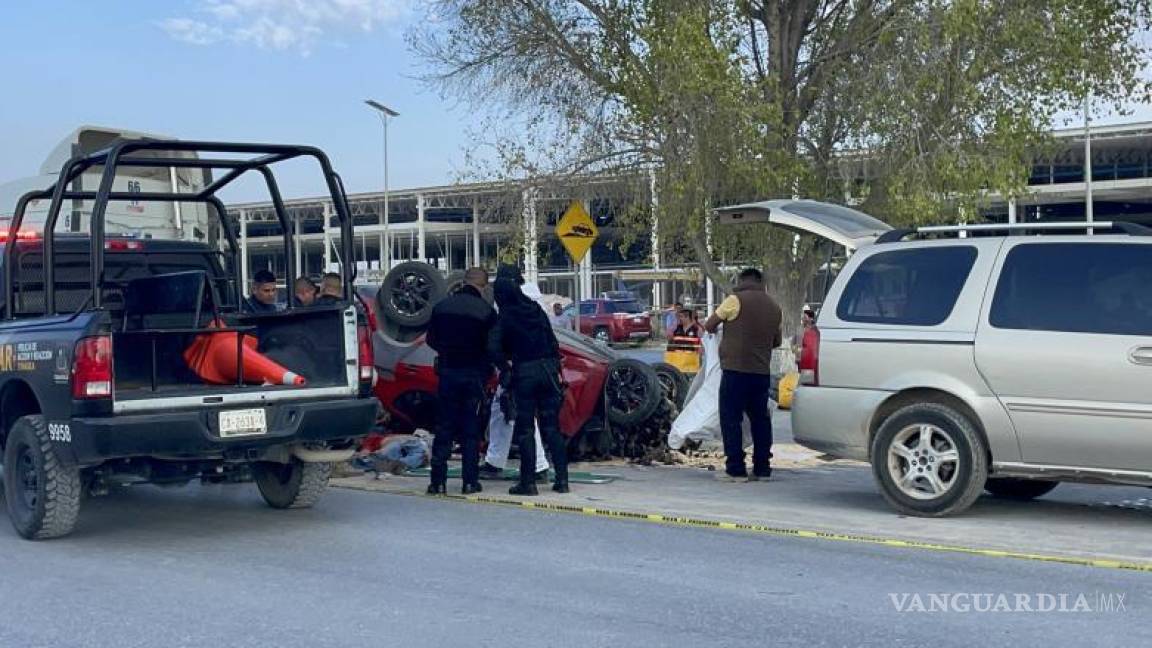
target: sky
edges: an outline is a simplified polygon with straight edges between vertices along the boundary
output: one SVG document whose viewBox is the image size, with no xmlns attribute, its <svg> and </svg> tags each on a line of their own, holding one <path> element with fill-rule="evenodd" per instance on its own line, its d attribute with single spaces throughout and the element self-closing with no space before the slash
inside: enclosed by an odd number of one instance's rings
<svg viewBox="0 0 1152 648">
<path fill-rule="evenodd" d="M 362 101 L 371 97 L 400 112 L 389 128 L 390 185 L 393 189 L 448 184 L 466 176 L 465 151 L 480 123 L 467 105 L 443 97 L 416 78 L 429 70 L 410 49 L 403 36 L 423 18 L 425 0 L 42 0 L 5 3 L 0 29 L 0 184 L 35 174 L 50 150 L 77 126 L 91 124 L 170 135 L 179 138 L 310 144 L 327 151 L 349 192 L 378 191 L 383 187 L 382 136 L 380 120 Z M 287 198 L 322 194 L 321 178 L 311 169 L 293 167 L 280 178 Z M 262 200 L 265 196 L 242 187 L 226 200 Z M 1130 117 L 1099 120 L 1103 122 L 1152 118 L 1146 107 Z"/>
<path fill-rule="evenodd" d="M 379 191 L 383 184 L 382 127 L 378 116 L 362 102 L 371 97 L 401 113 L 389 125 L 390 188 L 449 184 L 462 176 L 471 117 L 467 106 L 443 98 L 415 77 L 428 70 L 404 42 L 406 30 L 423 15 L 417 0 L 40 0 L 5 4 L 0 25 L 0 142 L 0 183 L 35 174 L 50 150 L 80 124 L 90 124 L 165 134 L 180 138 L 311 144 L 326 150 L 349 192 Z M 289 197 L 316 195 L 323 189 L 318 173 L 299 171 L 281 179 L 283 191 Z"/>
</svg>

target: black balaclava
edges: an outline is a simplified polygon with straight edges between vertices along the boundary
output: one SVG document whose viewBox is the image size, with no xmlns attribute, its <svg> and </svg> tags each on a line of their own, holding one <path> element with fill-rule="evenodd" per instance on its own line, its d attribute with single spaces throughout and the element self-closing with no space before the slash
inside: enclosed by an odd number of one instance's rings
<svg viewBox="0 0 1152 648">
<path fill-rule="evenodd" d="M 531 317 L 540 309 L 537 303 L 524 295 L 520 287 L 525 282 L 518 266 L 505 264 L 498 268 L 495 281 L 493 285 L 495 301 L 502 316 L 506 315 L 524 322 L 531 321 Z"/>
</svg>

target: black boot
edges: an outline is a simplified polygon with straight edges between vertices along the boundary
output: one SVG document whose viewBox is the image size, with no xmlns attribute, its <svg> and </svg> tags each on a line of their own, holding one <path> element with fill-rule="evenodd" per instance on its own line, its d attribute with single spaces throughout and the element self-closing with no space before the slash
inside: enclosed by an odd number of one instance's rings
<svg viewBox="0 0 1152 648">
<path fill-rule="evenodd" d="M 558 493 L 568 493 L 570 492 L 568 480 L 563 480 L 557 479 L 552 486 L 552 490 Z"/>
<path fill-rule="evenodd" d="M 443 483 L 433 483 L 428 486 L 426 493 L 428 495 L 444 495 L 447 493 L 446 489 L 446 485 Z"/>
<path fill-rule="evenodd" d="M 480 483 L 476 482 L 477 483 L 464 484 L 462 488 L 462 494 L 466 495 L 478 493 L 482 492 L 482 487 Z"/>
<path fill-rule="evenodd" d="M 508 492 L 513 495 L 532 496 L 537 496 L 539 493 L 536 484 L 532 482 L 523 483 L 523 482 L 511 487 Z"/>
<path fill-rule="evenodd" d="M 485 461 L 479 468 L 479 475 L 481 479 L 498 479 L 502 476 L 503 470 L 502 468 L 498 468 Z"/>
</svg>

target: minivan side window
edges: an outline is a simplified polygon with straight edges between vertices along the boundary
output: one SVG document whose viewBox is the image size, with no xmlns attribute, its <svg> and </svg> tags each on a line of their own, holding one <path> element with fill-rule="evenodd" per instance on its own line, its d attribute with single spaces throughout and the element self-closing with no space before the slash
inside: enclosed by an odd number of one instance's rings
<svg viewBox="0 0 1152 648">
<path fill-rule="evenodd" d="M 991 307 L 989 321 L 996 328 L 1042 331 L 1071 332 L 1152 337 L 1152 246 L 1116 243 L 1019 244 L 1010 251 L 1004 262 Z"/>
<path fill-rule="evenodd" d="M 865 259 L 852 275 L 837 306 L 837 316 L 841 321 L 890 325 L 933 326 L 944 322 L 950 315 L 977 257 L 975 246 L 953 246 L 912 248 L 878 253 Z"/>
</svg>

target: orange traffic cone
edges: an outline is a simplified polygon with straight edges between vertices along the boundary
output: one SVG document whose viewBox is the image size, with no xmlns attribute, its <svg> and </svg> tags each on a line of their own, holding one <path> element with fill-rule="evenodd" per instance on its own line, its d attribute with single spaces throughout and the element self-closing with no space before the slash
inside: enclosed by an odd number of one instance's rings
<svg viewBox="0 0 1152 648">
<path fill-rule="evenodd" d="M 189 367 L 205 382 L 213 384 L 235 384 L 238 376 L 237 357 L 237 332 L 207 333 L 197 336 L 185 351 L 183 356 Z M 290 371 L 256 351 L 256 339 L 246 335 L 242 340 L 244 382 L 252 384 L 275 384 L 300 386 L 305 384 L 305 378 Z M 215 320 L 208 328 L 221 328 L 223 324 Z"/>
</svg>

